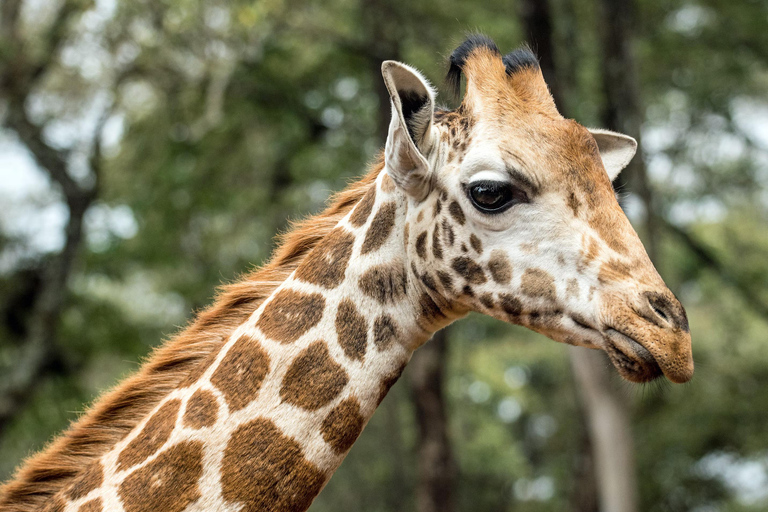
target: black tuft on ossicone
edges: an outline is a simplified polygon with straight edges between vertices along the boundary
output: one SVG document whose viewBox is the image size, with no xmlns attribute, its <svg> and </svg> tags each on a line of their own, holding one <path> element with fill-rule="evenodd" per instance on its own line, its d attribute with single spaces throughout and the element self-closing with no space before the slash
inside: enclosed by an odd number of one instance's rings
<svg viewBox="0 0 768 512">
<path fill-rule="evenodd" d="M 538 59 L 528 45 L 524 45 L 519 48 L 509 53 L 502 58 L 505 65 L 507 74 L 511 75 L 517 71 L 526 68 L 530 68 L 539 69 L 539 63 Z"/>
<path fill-rule="evenodd" d="M 452 52 L 449 60 L 450 66 L 446 78 L 446 83 L 456 97 L 459 97 L 460 93 L 462 71 L 468 57 L 476 48 L 483 47 L 500 56 L 501 54 L 493 40 L 482 34 L 469 34 L 464 42 Z"/>
</svg>

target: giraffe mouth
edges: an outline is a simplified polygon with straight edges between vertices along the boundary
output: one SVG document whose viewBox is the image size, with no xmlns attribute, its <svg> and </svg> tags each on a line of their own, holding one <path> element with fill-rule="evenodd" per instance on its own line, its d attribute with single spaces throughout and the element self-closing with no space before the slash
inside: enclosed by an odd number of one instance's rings
<svg viewBox="0 0 768 512">
<path fill-rule="evenodd" d="M 608 328 L 603 332 L 606 343 L 603 348 L 616 369 L 623 378 L 632 382 L 640 383 L 649 382 L 663 375 L 662 369 L 651 353 L 637 341 L 633 338 L 613 328 Z"/>
<path fill-rule="evenodd" d="M 573 334 L 564 340 L 572 344 L 605 351 L 618 373 L 626 380 L 637 383 L 649 382 L 663 375 L 660 365 L 649 351 L 633 338 L 611 327 L 600 329 L 590 324 L 587 320 L 575 315 L 565 317 L 567 331 Z"/>
</svg>

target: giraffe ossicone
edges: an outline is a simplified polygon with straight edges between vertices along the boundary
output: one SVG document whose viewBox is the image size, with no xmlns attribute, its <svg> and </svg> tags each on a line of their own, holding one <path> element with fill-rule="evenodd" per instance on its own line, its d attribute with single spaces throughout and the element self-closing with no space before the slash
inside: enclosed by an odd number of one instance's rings
<svg viewBox="0 0 768 512">
<path fill-rule="evenodd" d="M 391 61 L 382 64 L 383 79 L 392 99 L 392 118 L 383 158 L 363 179 L 338 195 L 327 210 L 288 233 L 269 264 L 226 289 L 213 307 L 148 361 L 137 374 L 101 400 L 44 452 L 29 460 L 0 491 L 0 508 L 9 512 L 54 511 L 305 511 L 344 457 L 416 349 L 436 331 L 473 310 L 527 327 L 558 341 L 605 350 L 620 374 L 629 381 L 646 382 L 662 375 L 674 382 L 686 382 L 693 372 L 689 329 L 684 309 L 662 281 L 616 199 L 610 182 L 633 156 L 637 145 L 630 137 L 601 130 L 589 130 L 558 114 L 534 56 L 524 48 L 503 56 L 490 39 L 474 36 L 452 53 L 449 79 L 458 89 L 464 76 L 467 88 L 459 109 L 436 109 L 435 91 L 416 69 Z"/>
</svg>

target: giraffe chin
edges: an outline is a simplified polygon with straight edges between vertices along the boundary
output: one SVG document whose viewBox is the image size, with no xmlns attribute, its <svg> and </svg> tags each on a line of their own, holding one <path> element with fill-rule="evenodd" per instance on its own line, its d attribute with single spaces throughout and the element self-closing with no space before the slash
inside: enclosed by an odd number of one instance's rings
<svg viewBox="0 0 768 512">
<path fill-rule="evenodd" d="M 602 348 L 608 355 L 612 363 L 620 375 L 626 380 L 636 383 L 643 383 L 652 381 L 664 375 L 660 365 L 649 351 L 634 339 L 614 329 L 610 328 L 603 333 L 605 342 Z"/>
</svg>

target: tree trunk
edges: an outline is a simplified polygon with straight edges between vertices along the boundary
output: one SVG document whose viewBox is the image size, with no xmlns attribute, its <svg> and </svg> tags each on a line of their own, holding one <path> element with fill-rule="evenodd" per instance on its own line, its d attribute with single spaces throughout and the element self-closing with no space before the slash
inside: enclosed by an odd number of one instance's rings
<svg viewBox="0 0 768 512">
<path fill-rule="evenodd" d="M 423 346 L 416 351 L 409 366 L 409 381 L 412 398 L 414 403 L 418 430 L 418 484 L 416 490 L 417 511 L 422 512 L 450 512 L 455 509 L 454 492 L 457 470 L 448 435 L 448 419 L 444 389 L 445 385 L 445 369 L 447 357 L 447 334 L 444 328 Z"/>
<path fill-rule="evenodd" d="M 600 508 L 603 512 L 635 512 L 637 508 L 636 476 L 634 468 L 633 441 L 628 412 L 625 405 L 616 392 L 610 379 L 610 374 L 607 370 L 607 361 L 602 353 L 578 347 L 569 347 L 572 367 L 578 383 L 578 391 L 587 412 L 587 420 L 594 457 L 599 494 Z M 599 367 L 603 371 L 595 371 Z"/>
<path fill-rule="evenodd" d="M 591 512 L 597 509 L 595 501 L 597 496 L 602 512 L 633 512 L 637 510 L 636 486 L 632 438 L 628 412 L 622 399 L 611 385 L 609 365 L 603 353 L 569 346 L 570 359 L 576 382 L 587 429 L 575 477 L 575 483 L 571 498 L 571 510 L 581 512 Z M 549 0 L 522 0 L 521 15 L 527 36 L 538 52 L 542 70 L 558 107 L 564 116 L 568 117 L 569 106 L 565 104 L 564 91 L 574 90 L 572 73 L 559 73 L 554 53 L 555 44 Z M 613 83 L 605 77 L 606 91 L 611 91 L 612 98 L 619 98 L 614 89 L 622 89 L 623 84 Z M 620 104 L 609 99 L 606 112 L 618 111 Z M 617 37 L 613 25 L 607 31 Z M 609 5 L 613 0 L 601 0 Z M 637 97 L 633 95 L 632 99 L 637 104 Z M 650 197 L 646 189 L 644 197 Z"/>
<path fill-rule="evenodd" d="M 604 28 L 601 40 L 603 60 L 601 64 L 605 103 L 601 117 L 605 127 L 635 137 L 641 149 L 641 125 L 643 117 L 643 111 L 638 72 L 634 49 L 634 13 L 635 7 L 632 0 L 600 0 L 603 22 L 598 24 Z M 652 261 L 657 264 L 659 238 L 660 218 L 656 211 L 651 188 L 642 154 L 638 154 L 631 162 L 615 182 L 615 189 L 622 191 L 624 184 L 629 185 L 642 201 L 645 211 L 645 218 L 643 224 L 645 247 Z"/>
</svg>

